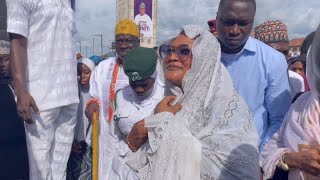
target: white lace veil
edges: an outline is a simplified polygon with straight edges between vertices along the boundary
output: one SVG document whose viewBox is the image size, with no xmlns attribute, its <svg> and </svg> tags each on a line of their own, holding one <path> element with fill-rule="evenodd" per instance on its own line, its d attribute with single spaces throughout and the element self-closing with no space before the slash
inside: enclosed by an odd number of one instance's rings
<svg viewBox="0 0 320 180">
<path fill-rule="evenodd" d="M 193 117 L 193 120 L 189 119 L 188 121 L 192 129 L 191 132 L 194 134 L 208 125 L 208 121 L 212 114 L 214 106 L 217 106 L 217 103 L 221 103 L 221 99 L 226 102 L 233 97 L 232 96 L 235 91 L 233 87 L 231 78 L 224 67 L 220 62 L 221 54 L 220 46 L 216 38 L 209 32 L 196 25 L 187 25 L 180 31 L 185 33 L 190 38 L 195 40 L 192 49 L 192 53 L 193 55 L 191 68 L 185 75 L 182 82 L 183 94 L 179 87 L 174 86 L 168 81 L 164 80 L 167 88 L 175 95 L 177 96 L 176 102 L 177 102 L 183 105 L 183 110 L 179 114 L 185 114 L 189 117 Z M 163 64 L 161 60 L 161 69 L 158 68 L 160 76 L 164 77 Z M 163 42 L 166 44 L 170 44 L 174 39 Z M 195 127 L 194 124 L 198 124 Z"/>
<path fill-rule="evenodd" d="M 258 177 L 259 169 L 257 154 L 258 136 L 254 126 L 252 122 L 250 114 L 246 105 L 233 88 L 232 81 L 228 73 L 224 67 L 220 62 L 220 45 L 214 36 L 206 30 L 194 25 L 187 25 L 182 30 L 190 39 L 195 39 L 192 49 L 193 56 L 191 69 L 185 74 L 182 84 L 183 92 L 177 87 L 172 86 L 169 82 L 165 82 L 166 85 L 177 97 L 176 101 L 182 105 L 182 110 L 174 116 L 167 113 L 160 113 L 145 119 L 145 125 L 149 130 L 149 141 L 150 147 L 149 158 L 151 162 L 151 172 L 152 180 L 162 180 L 169 179 L 176 180 L 180 179 L 189 180 L 204 179 L 227 179 L 233 178 L 237 175 L 245 179 L 253 179 Z M 164 72 L 159 72 L 160 77 Z"/>
</svg>

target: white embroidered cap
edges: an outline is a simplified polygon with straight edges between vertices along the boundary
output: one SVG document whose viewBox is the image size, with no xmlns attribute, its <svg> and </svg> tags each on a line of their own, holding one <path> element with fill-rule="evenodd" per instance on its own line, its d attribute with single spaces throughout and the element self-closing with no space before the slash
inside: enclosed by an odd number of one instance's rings
<svg viewBox="0 0 320 180">
<path fill-rule="evenodd" d="M 10 42 L 2 40 L 0 40 L 0 55 L 6 55 L 10 54 Z"/>
</svg>

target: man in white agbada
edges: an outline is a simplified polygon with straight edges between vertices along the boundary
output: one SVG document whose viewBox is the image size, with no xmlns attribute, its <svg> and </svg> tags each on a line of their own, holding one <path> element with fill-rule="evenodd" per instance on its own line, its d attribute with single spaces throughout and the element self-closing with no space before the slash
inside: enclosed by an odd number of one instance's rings
<svg viewBox="0 0 320 180">
<path fill-rule="evenodd" d="M 139 27 L 140 31 L 140 35 L 141 37 L 145 37 L 147 38 L 152 37 L 153 27 L 152 19 L 151 19 L 149 15 L 145 13 L 146 9 L 145 3 L 141 2 L 139 6 L 139 14 L 135 16 L 134 20 L 135 22 Z"/>
<path fill-rule="evenodd" d="M 79 100 L 78 93 L 75 52 L 73 50 L 73 46 L 72 37 L 75 32 L 74 15 L 74 11 L 72 10 L 70 0 L 51 1 L 33 0 L 7 0 L 8 24 L 7 30 L 10 34 L 12 53 L 11 60 L 12 73 L 15 84 L 14 87 L 17 98 L 17 106 L 18 112 L 25 122 L 26 136 L 28 150 L 30 177 L 31 180 L 46 179 L 61 180 L 66 178 L 66 169 L 74 134 L 74 129 L 76 122 L 77 108 Z"/>
<path fill-rule="evenodd" d="M 132 159 L 142 162 L 143 158 L 138 154 L 147 148 L 149 162 L 142 165 L 133 161 L 127 163 L 133 170 L 137 171 L 141 179 L 164 180 L 191 180 L 224 179 L 228 180 L 239 179 L 254 180 L 259 179 L 260 168 L 258 162 L 258 135 L 247 106 L 243 100 L 234 90 L 230 76 L 220 61 L 220 47 L 218 41 L 208 31 L 196 26 L 186 26 L 180 34 L 169 42 L 161 46 L 160 50 L 166 87 L 174 96 L 165 97 L 157 106 L 154 111 L 155 115 L 148 117 L 134 125 L 128 136 L 128 143 L 135 147 L 142 147 L 133 155 Z M 150 141 L 142 141 L 146 135 Z M 147 127 L 147 132 L 140 130 Z"/>
<path fill-rule="evenodd" d="M 112 139 L 107 138 L 107 135 L 110 131 L 110 125 L 113 118 L 113 104 L 115 92 L 119 89 L 121 89 L 129 84 L 128 78 L 123 71 L 123 60 L 125 56 L 130 50 L 139 46 L 139 31 L 137 25 L 132 21 L 128 19 L 125 19 L 118 22 L 115 28 L 115 39 L 117 56 L 102 61 L 96 68 L 90 80 L 90 92 L 91 98 L 87 104 L 86 115 L 90 120 L 92 117 L 94 112 L 98 112 L 99 124 L 99 170 L 98 168 L 99 179 L 108 179 L 112 158 L 111 154 L 115 153 L 115 148 L 107 149 L 107 147 L 114 143 Z"/>
<path fill-rule="evenodd" d="M 154 107 L 164 98 L 164 84 L 157 77 L 156 69 L 157 61 L 157 54 L 152 48 L 140 48 L 136 48 L 128 53 L 124 60 L 124 71 L 129 79 L 130 85 L 118 91 L 116 95 L 116 99 L 115 103 L 116 107 L 114 118 L 111 128 L 111 132 L 116 132 L 116 136 L 109 135 L 108 138 L 115 138 L 115 144 L 109 144 L 108 148 L 117 147 L 116 154 L 112 158 L 112 169 L 109 176 L 109 180 L 140 179 L 137 173 L 131 170 L 131 168 L 125 164 L 132 154 L 132 152 L 129 148 L 126 137 L 135 123 L 153 114 Z"/>
</svg>

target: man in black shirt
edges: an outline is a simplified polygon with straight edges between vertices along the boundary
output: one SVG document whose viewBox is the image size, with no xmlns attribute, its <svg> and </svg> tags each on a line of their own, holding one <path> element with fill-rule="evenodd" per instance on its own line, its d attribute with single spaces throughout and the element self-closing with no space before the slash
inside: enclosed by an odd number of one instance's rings
<svg viewBox="0 0 320 180">
<path fill-rule="evenodd" d="M 10 63 L 10 46 L 9 42 L 4 41 L 0 40 L 0 93 L 1 91 L 0 100 L 0 165 L 0 179 L 14 180 L 18 179 L 27 180 L 29 177 L 28 158 L 25 135 L 24 125 L 22 119 L 18 116 L 16 106 L 15 98 L 12 87 L 12 81 L 10 77 L 9 67 Z"/>
</svg>

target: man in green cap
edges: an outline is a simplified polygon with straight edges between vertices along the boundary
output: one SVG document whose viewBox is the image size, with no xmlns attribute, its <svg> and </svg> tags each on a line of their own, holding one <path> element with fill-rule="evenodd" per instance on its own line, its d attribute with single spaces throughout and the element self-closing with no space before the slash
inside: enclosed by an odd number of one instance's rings
<svg viewBox="0 0 320 180">
<path fill-rule="evenodd" d="M 124 60 L 123 67 L 125 73 L 129 79 L 129 85 L 117 91 L 115 98 L 114 107 L 115 105 L 114 119 L 111 125 L 111 132 L 116 132 L 116 136 L 109 134 L 108 139 L 114 139 L 114 144 L 109 144 L 108 147 L 107 152 L 111 151 L 113 147 L 117 147 L 116 153 L 107 155 L 110 160 L 112 157 L 112 167 L 109 173 L 109 179 L 140 179 L 136 172 L 129 167 L 126 163 L 129 161 L 136 161 L 130 158 L 133 152 L 129 149 L 136 149 L 129 143 L 127 143 L 127 136 L 130 132 L 133 125 L 139 121 L 153 114 L 153 112 L 156 106 L 164 97 L 164 84 L 158 79 L 156 70 L 157 62 L 157 53 L 151 48 L 144 48 L 140 47 L 134 49 L 127 54 Z"/>
</svg>

